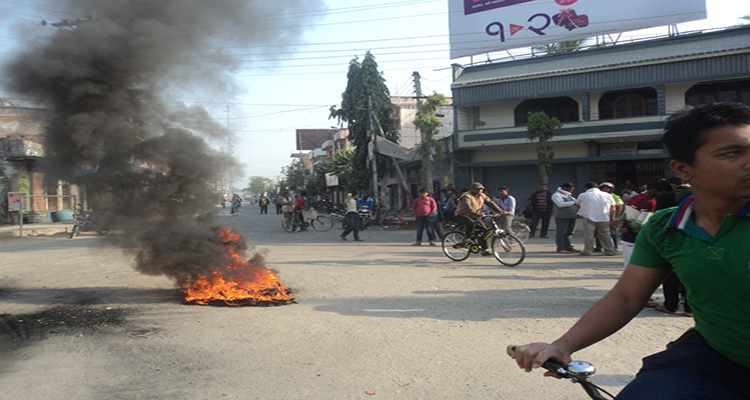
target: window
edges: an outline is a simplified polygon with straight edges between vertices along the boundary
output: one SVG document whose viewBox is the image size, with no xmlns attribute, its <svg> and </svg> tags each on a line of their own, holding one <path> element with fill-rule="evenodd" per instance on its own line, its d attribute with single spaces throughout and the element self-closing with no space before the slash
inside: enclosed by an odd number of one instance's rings
<svg viewBox="0 0 750 400">
<path fill-rule="evenodd" d="M 638 117 L 650 115 L 657 115 L 657 94 L 655 89 L 649 88 L 644 89 L 636 89 L 625 91 L 606 92 L 599 101 L 599 119 Z"/>
<path fill-rule="evenodd" d="M 685 93 L 685 104 L 695 107 L 704 104 L 710 104 L 718 102 L 739 102 L 750 106 L 750 81 L 744 81 L 722 82 L 717 82 L 698 84 L 694 86 Z"/>
<path fill-rule="evenodd" d="M 557 97 L 553 98 L 537 99 L 526 100 L 519 104 L 514 111 L 514 118 L 515 126 L 527 125 L 527 117 L 529 112 L 535 112 L 544 111 L 548 116 L 557 118 L 562 122 L 572 122 L 579 121 L 579 107 L 578 102 L 569 97 Z"/>
</svg>

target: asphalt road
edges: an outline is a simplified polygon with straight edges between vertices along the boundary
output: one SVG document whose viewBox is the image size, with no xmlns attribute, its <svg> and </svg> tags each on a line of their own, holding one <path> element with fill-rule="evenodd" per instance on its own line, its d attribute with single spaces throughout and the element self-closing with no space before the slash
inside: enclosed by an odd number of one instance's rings
<svg viewBox="0 0 750 400">
<path fill-rule="evenodd" d="M 460 263 L 449 261 L 437 247 L 412 247 L 415 231 L 364 230 L 364 242 L 340 241 L 338 228 L 328 232 L 284 233 L 278 215 L 257 215 L 257 207 L 247 206 L 239 217 L 221 216 L 222 223 L 241 232 L 257 250 L 266 254 L 267 266 L 277 271 L 284 285 L 293 289 L 298 303 L 279 307 L 219 307 L 183 305 L 173 284 L 167 277 L 142 275 L 132 268 L 133 258 L 94 235 L 2 239 L 0 252 L 0 399 L 521 399 L 582 399 L 583 391 L 569 383 L 519 371 L 505 353 L 506 345 L 554 339 L 614 284 L 622 269 L 620 258 L 557 256 L 552 240 L 530 239 L 528 259 L 516 268 L 503 267 L 492 258 L 474 255 Z M 658 350 L 693 324 L 689 318 L 661 314 L 647 308 L 625 329 L 601 343 L 580 352 L 577 358 L 593 362 L 600 370 L 593 380 L 616 393 L 637 372 L 641 357 Z"/>
</svg>

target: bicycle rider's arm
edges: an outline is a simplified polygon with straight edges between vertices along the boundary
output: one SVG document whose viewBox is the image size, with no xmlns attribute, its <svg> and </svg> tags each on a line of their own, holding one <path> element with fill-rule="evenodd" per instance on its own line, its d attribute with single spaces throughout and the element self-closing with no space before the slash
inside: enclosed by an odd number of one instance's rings
<svg viewBox="0 0 750 400">
<path fill-rule="evenodd" d="M 572 353 L 589 346 L 613 334 L 625 325 L 641 311 L 656 288 L 664 281 L 672 269 L 661 269 L 641 267 L 633 264 L 629 264 L 615 286 L 600 300 L 593 306 L 562 336 L 550 344 L 542 343 L 536 343 L 520 346 L 508 346 L 507 352 L 510 357 L 516 360 L 517 364 L 527 372 L 539 367 L 548 359 L 554 359 L 566 364 L 570 362 Z"/>
</svg>

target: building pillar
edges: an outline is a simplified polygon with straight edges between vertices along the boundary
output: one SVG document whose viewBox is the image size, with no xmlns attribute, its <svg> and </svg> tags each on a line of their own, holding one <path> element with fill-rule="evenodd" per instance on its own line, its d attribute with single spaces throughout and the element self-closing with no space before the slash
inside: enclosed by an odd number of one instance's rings
<svg viewBox="0 0 750 400">
<path fill-rule="evenodd" d="M 665 85 L 659 85 L 656 87 L 657 95 L 657 114 L 660 115 L 666 115 L 666 102 Z"/>
<path fill-rule="evenodd" d="M 581 107 L 582 119 L 585 123 L 591 120 L 590 96 L 589 92 L 584 92 L 582 96 L 582 102 Z"/>
</svg>

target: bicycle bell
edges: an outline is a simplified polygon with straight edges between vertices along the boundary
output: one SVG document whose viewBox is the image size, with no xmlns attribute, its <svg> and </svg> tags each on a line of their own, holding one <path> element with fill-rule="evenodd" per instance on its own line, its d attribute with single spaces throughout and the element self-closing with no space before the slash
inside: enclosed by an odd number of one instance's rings
<svg viewBox="0 0 750 400">
<path fill-rule="evenodd" d="M 596 372 L 596 368 L 591 364 L 585 361 L 571 361 L 567 367 L 569 371 L 580 376 L 584 376 L 585 377 L 594 375 Z"/>
</svg>

